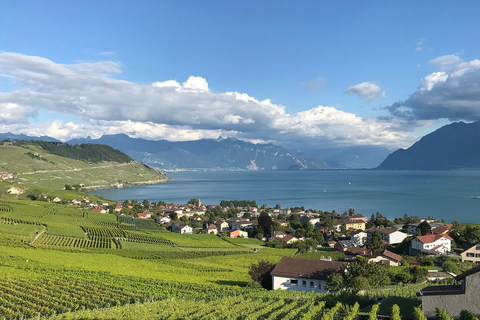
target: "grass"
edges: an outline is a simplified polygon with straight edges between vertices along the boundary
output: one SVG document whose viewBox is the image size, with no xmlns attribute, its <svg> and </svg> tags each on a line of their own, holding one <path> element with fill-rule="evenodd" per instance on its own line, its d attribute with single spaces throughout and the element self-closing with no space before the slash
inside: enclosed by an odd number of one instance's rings
<svg viewBox="0 0 480 320">
<path fill-rule="evenodd" d="M 212 234 L 180 234 L 172 232 L 165 232 L 161 234 L 161 237 L 172 241 L 182 246 L 193 247 L 216 248 L 234 248 L 235 246 L 221 239 L 217 236 Z"/>
<path fill-rule="evenodd" d="M 178 248 L 167 245 L 152 244 L 148 244 L 140 243 L 125 241 L 121 241 L 121 243 L 122 249 L 129 250 L 133 250 L 154 251 L 162 251 L 177 252 L 181 252 L 183 251 Z"/>
<path fill-rule="evenodd" d="M 340 261 L 345 259 L 345 255 L 344 253 L 334 249 L 330 248 L 322 248 L 317 250 L 317 252 L 309 252 L 296 255 L 297 258 L 318 259 L 331 257 L 333 261 Z"/>
</svg>

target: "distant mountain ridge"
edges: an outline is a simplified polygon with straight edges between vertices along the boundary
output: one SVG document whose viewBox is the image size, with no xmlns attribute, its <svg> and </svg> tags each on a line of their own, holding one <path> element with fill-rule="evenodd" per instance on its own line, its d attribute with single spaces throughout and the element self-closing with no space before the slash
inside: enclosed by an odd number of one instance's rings
<svg viewBox="0 0 480 320">
<path fill-rule="evenodd" d="M 153 167 L 165 170 L 197 169 L 244 170 L 297 170 L 316 169 L 345 168 L 340 163 L 328 162 L 288 151 L 282 147 L 271 144 L 255 144 L 231 138 L 212 140 L 206 139 L 194 141 L 174 142 L 163 140 L 156 141 L 130 137 L 124 134 L 116 135 L 105 135 L 97 139 L 86 138 L 70 140 L 69 144 L 93 143 L 106 144 L 125 153 L 136 160 Z"/>
<path fill-rule="evenodd" d="M 33 140 L 37 141 L 38 140 L 50 142 L 60 142 L 60 141 L 54 138 L 47 136 L 42 136 L 38 137 L 34 136 L 30 136 L 22 134 L 16 134 L 8 132 L 6 133 L 0 133 L 0 140 L 6 140 L 4 139 L 15 140 Z"/>
<path fill-rule="evenodd" d="M 475 170 L 480 169 L 480 121 L 472 123 L 456 122 L 442 127 L 435 131 L 423 137 L 408 149 L 400 149 L 390 154 L 377 168 L 383 170 L 459 170 L 463 169 L 470 170 Z"/>
</svg>

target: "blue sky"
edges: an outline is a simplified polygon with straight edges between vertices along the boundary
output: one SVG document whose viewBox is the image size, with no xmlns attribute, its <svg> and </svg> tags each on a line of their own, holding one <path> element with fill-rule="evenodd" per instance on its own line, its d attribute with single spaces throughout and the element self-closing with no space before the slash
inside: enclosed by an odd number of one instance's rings
<svg viewBox="0 0 480 320">
<path fill-rule="evenodd" d="M 477 83 L 480 21 L 477 17 L 480 4 L 474 1 L 449 2 L 443 1 L 301 1 L 80 1 L 76 2 L 54 1 L 0 2 L 0 76 L 0 103 L 4 116 L 0 118 L 0 131 L 51 135 L 64 140 L 80 136 L 127 132 L 132 135 L 155 139 L 184 140 L 230 136 L 253 141 L 269 141 L 287 145 L 302 143 L 319 146 L 373 144 L 393 148 L 407 146 L 423 135 L 448 122 L 458 120 L 473 121 L 478 119 L 480 95 L 474 86 L 459 91 L 458 83 Z M 252 99 L 224 96 L 228 91 L 248 95 Z M 150 90 L 153 83 L 161 83 L 174 79 L 178 84 L 161 84 Z M 60 75 L 57 71 L 65 67 L 70 71 L 68 75 Z M 455 78 L 461 69 L 467 72 Z M 316 109 L 319 105 L 333 109 Z M 89 84 L 81 89 L 82 81 Z"/>
</svg>

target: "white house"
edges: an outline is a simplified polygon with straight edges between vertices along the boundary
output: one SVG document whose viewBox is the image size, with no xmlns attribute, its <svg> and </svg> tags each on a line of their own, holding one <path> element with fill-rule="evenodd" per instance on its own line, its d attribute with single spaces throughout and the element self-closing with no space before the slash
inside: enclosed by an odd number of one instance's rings
<svg viewBox="0 0 480 320">
<path fill-rule="evenodd" d="M 430 235 L 419 236 L 412 240 L 411 247 L 411 253 L 412 255 L 421 253 L 422 251 L 427 252 L 446 253 L 451 251 L 451 243 L 452 239 L 449 235 L 443 234 L 428 234 Z"/>
<path fill-rule="evenodd" d="M 364 245 L 367 238 L 367 234 L 365 231 L 361 230 L 350 231 L 351 236 L 351 240 L 353 240 L 356 244 L 358 246 L 362 246 Z"/>
<path fill-rule="evenodd" d="M 378 230 L 380 234 L 381 238 L 389 244 L 397 244 L 403 242 L 404 239 L 408 236 L 406 233 L 399 231 L 394 228 L 384 228 Z"/>
<path fill-rule="evenodd" d="M 179 221 L 172 223 L 172 231 L 177 233 L 184 234 L 192 234 L 193 232 L 192 228 L 184 223 L 184 222 Z"/>
<path fill-rule="evenodd" d="M 237 229 L 244 230 L 249 227 L 253 226 L 255 224 L 251 221 L 245 220 L 239 220 L 241 221 L 232 222 L 232 224 L 231 228 L 233 229 Z"/>
<path fill-rule="evenodd" d="M 342 262 L 327 261 L 319 260 L 283 257 L 271 272 L 272 280 L 272 286 L 274 290 L 280 289 L 287 290 L 322 292 L 327 292 L 326 285 L 326 281 L 328 276 L 336 272 L 345 264 Z"/>
</svg>

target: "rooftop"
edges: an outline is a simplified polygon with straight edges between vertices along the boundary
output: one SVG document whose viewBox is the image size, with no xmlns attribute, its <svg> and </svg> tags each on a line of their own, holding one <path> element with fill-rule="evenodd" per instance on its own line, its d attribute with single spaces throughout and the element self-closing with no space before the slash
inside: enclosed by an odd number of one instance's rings
<svg viewBox="0 0 480 320">
<path fill-rule="evenodd" d="M 329 275 L 339 270 L 343 266 L 343 262 L 326 261 L 310 259 L 293 258 L 289 257 L 283 257 L 270 274 L 273 276 L 293 277 L 315 279 L 326 280 Z"/>
</svg>

